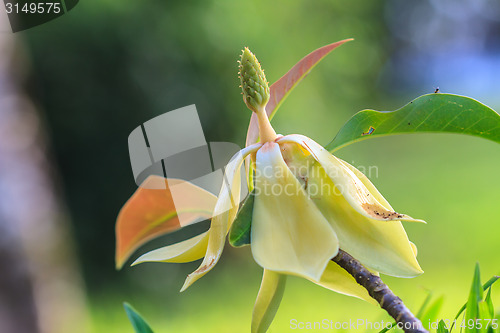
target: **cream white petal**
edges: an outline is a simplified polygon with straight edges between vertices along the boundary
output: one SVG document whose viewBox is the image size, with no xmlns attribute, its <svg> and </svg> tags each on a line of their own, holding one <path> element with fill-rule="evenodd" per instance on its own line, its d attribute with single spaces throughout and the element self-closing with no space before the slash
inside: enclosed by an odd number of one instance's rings
<svg viewBox="0 0 500 333">
<path fill-rule="evenodd" d="M 194 261 L 203 258 L 206 252 L 208 243 L 209 233 L 208 231 L 187 240 L 167 246 L 153 250 L 144 254 L 134 261 L 132 266 L 146 262 L 159 262 L 182 263 Z"/>
<path fill-rule="evenodd" d="M 279 145 L 273 142 L 268 142 L 257 152 L 256 161 L 255 192 L 255 199 L 251 233 L 251 248 L 253 256 L 257 263 L 266 269 L 278 272 L 293 274 L 319 280 L 330 259 L 338 253 L 338 240 L 335 233 L 327 221 L 307 195 L 301 185 L 285 163 L 282 157 Z"/>
<path fill-rule="evenodd" d="M 345 270 L 333 261 L 330 261 L 319 281 L 310 280 L 314 283 L 323 287 L 342 294 L 355 297 L 366 301 L 372 304 L 377 305 L 377 303 L 374 299 L 370 297 L 366 289 L 357 283 L 355 279 Z"/>
<path fill-rule="evenodd" d="M 283 295 L 285 287 L 287 276 L 282 274 L 264 269 L 263 277 L 254 308 L 252 316 L 251 333 L 265 333 L 270 325 L 277 311 Z"/>
<path fill-rule="evenodd" d="M 409 241 L 405 231 L 400 221 L 389 221 L 383 222 L 367 217 L 355 210 L 342 194 L 337 191 L 334 184 L 320 164 L 311 158 L 305 163 L 298 156 L 295 160 L 307 165 L 307 171 L 302 171 L 308 180 L 307 193 L 334 229 L 339 239 L 340 248 L 352 255 L 368 268 L 390 275 L 402 277 L 413 277 L 422 273 L 417 261 L 413 246 Z M 376 199 L 390 209 L 393 209 L 367 178 L 355 168 L 342 161 L 341 162 L 357 176 L 359 182 L 363 184 Z M 294 162 L 288 162 L 293 166 Z"/>
<path fill-rule="evenodd" d="M 189 286 L 203 276 L 213 268 L 220 258 L 225 242 L 226 235 L 237 213 L 239 205 L 241 180 L 240 171 L 243 160 L 246 156 L 258 150 L 263 145 L 259 143 L 245 148 L 233 156 L 225 169 L 223 184 L 215 207 L 210 229 L 207 250 L 204 259 L 199 268 L 188 276 L 181 290 L 181 292 L 188 288 Z"/>
<path fill-rule="evenodd" d="M 365 223 L 356 227 L 352 227 L 351 233 L 356 233 L 358 238 L 363 236 L 367 241 L 371 239 L 375 242 L 372 246 L 371 250 L 356 246 L 354 238 L 350 247 L 352 247 L 351 252 L 346 249 L 347 252 L 354 256 L 354 252 L 361 251 L 355 257 L 364 264 L 370 262 L 367 266 L 385 274 L 402 277 L 413 277 L 423 273 L 416 258 L 417 252 L 416 246 L 408 240 L 408 237 L 400 221 L 391 221 L 387 223 L 380 223 L 371 219 L 364 219 L 364 222 L 358 219 L 352 222 Z M 393 209 L 388 202 L 365 175 L 347 162 L 341 160 L 341 162 L 353 172 L 375 198 L 386 207 Z"/>
<path fill-rule="evenodd" d="M 385 274 L 402 277 L 413 277 L 423 273 L 416 259 L 416 249 L 409 240 L 400 221 L 388 221 L 382 222 L 364 214 L 360 214 L 343 195 L 338 189 L 321 165 L 307 149 L 299 153 L 300 149 L 304 144 L 300 145 L 301 140 L 296 138 L 292 143 L 279 143 L 283 145 L 295 145 L 295 147 L 288 146 L 284 155 L 289 166 L 300 179 L 307 179 L 307 193 L 330 223 L 336 232 L 342 249 L 349 253 L 367 267 L 375 271 L 379 271 Z M 341 166 L 347 169 L 356 177 L 355 181 L 365 188 L 371 197 L 390 211 L 394 210 L 364 174 L 344 161 L 337 159 Z M 313 144 L 305 144 L 309 147 Z"/>
<path fill-rule="evenodd" d="M 421 222 L 426 223 L 422 220 L 415 219 L 407 215 L 396 212 L 380 203 L 369 191 L 352 170 L 348 168 L 336 157 L 330 153 L 320 145 L 311 139 L 302 135 L 295 134 L 286 136 L 279 139 L 278 142 L 294 142 L 300 145 L 311 153 L 315 160 L 319 162 L 333 182 L 338 190 L 355 210 L 369 218 L 384 221 L 398 220 L 402 221 Z"/>
</svg>

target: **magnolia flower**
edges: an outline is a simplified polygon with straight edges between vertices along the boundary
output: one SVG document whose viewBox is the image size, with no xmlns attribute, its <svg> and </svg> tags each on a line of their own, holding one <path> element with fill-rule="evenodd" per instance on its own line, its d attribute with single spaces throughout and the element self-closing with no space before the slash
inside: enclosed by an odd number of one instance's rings
<svg viewBox="0 0 500 333">
<path fill-rule="evenodd" d="M 423 273 L 416 259 L 416 247 L 409 241 L 400 221 L 424 222 L 395 211 L 363 173 L 330 153 L 312 139 L 298 134 L 282 136 L 276 134 L 269 121 L 265 109 L 270 97 L 268 84 L 260 65 L 253 54 L 246 48 L 243 52 L 240 63 L 240 76 L 244 102 L 258 117 L 260 142 L 246 147 L 234 156 L 225 169 L 225 180 L 217 200 L 210 228 L 208 232 L 182 242 L 149 252 L 139 258 L 135 263 L 150 261 L 186 262 L 204 258 L 199 268 L 188 276 L 181 292 L 213 268 L 221 256 L 226 237 L 238 213 L 239 207 L 240 169 L 246 157 L 250 157 L 246 166 L 253 203 L 249 209 L 251 219 L 250 244 L 253 257 L 258 264 L 264 268 L 263 280 L 254 311 L 252 323 L 252 332 L 265 332 L 273 318 L 282 295 L 286 275 L 299 276 L 332 290 L 373 302 L 366 291 L 344 270 L 331 260 L 338 252 L 340 248 L 351 255 L 372 271 L 399 277 L 413 277 Z"/>
</svg>

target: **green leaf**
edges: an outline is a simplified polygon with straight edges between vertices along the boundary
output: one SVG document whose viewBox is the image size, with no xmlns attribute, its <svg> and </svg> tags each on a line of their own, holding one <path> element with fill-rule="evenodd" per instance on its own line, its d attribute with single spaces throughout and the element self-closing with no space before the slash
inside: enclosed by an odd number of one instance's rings
<svg viewBox="0 0 500 333">
<path fill-rule="evenodd" d="M 479 268 L 479 264 L 476 264 L 476 268 L 474 272 L 474 277 L 472 280 L 472 285 L 470 289 L 469 296 L 469 300 L 467 301 L 467 305 L 465 309 L 465 322 L 469 324 L 469 320 L 476 320 L 479 316 L 479 309 L 478 304 L 483 298 L 483 289 L 481 285 L 481 274 Z M 468 325 L 464 332 L 477 332 L 477 328 L 469 328 Z"/>
<path fill-rule="evenodd" d="M 494 318 L 494 308 L 491 297 L 491 286 L 488 290 L 487 297 L 486 295 L 485 301 L 488 307 L 489 317 L 490 318 Z"/>
<path fill-rule="evenodd" d="M 489 323 L 485 320 L 488 319 L 492 319 L 489 314 L 489 311 L 487 303 L 483 300 L 482 300 L 478 302 L 478 317 L 476 317 L 480 320 L 481 328 L 476 331 L 481 332 L 487 333 L 487 329 L 486 324 Z"/>
<path fill-rule="evenodd" d="M 444 301 L 444 297 L 442 296 L 441 296 L 434 301 L 423 314 L 420 318 L 424 326 L 426 326 L 430 331 L 430 324 L 435 322 L 437 318 Z"/>
<path fill-rule="evenodd" d="M 500 115 L 492 109 L 477 101 L 467 97 L 449 94 L 434 93 L 421 96 L 396 111 L 386 111 L 364 110 L 359 112 L 346 122 L 335 137 L 325 148 L 332 152 L 352 143 L 376 137 L 398 134 L 419 133 L 429 132 L 466 134 L 480 137 L 500 143 Z"/>
<path fill-rule="evenodd" d="M 153 333 L 153 331 L 142 317 L 130 304 L 126 303 L 124 303 L 124 307 L 128 317 L 133 326 L 136 333 Z"/>
<path fill-rule="evenodd" d="M 383 329 L 378 332 L 379 333 L 385 333 L 392 329 L 393 328 L 397 327 L 397 323 L 396 322 L 392 323 L 392 325 L 388 326 L 387 326 Z"/>
<path fill-rule="evenodd" d="M 476 264 L 474 276 L 469 295 L 469 298 L 467 303 L 465 315 L 465 319 L 466 323 L 469 323 L 469 320 L 474 321 L 479 318 L 479 308 L 478 303 L 482 300 L 483 296 L 483 291 L 480 280 L 480 271 L 479 266 L 480 265 Z M 467 325 L 465 332 L 470 332 L 472 333 L 477 332 L 477 328 L 469 328 L 469 325 Z"/>
<path fill-rule="evenodd" d="M 438 333 L 449 333 L 449 332 L 444 321 L 442 320 L 441 319 L 438 325 L 437 332 Z"/>
<path fill-rule="evenodd" d="M 485 291 L 489 288 L 497 281 L 500 279 L 500 276 L 494 276 L 488 280 L 483 286 L 483 291 Z M 463 305 L 458 312 L 455 317 L 452 325 L 451 326 L 450 331 L 452 330 L 455 324 L 455 323 L 459 317 L 463 312 L 466 309 L 467 303 Z"/>
<path fill-rule="evenodd" d="M 241 247 L 250 244 L 251 239 L 251 226 L 253 213 L 254 199 L 254 189 L 247 197 L 244 202 L 235 219 L 231 227 L 229 234 L 229 242 L 232 246 L 237 247 Z"/>
<path fill-rule="evenodd" d="M 417 313 L 416 317 L 420 319 L 422 318 L 429 303 L 432 298 L 432 292 L 428 292 L 428 294 L 420 308 Z"/>
</svg>

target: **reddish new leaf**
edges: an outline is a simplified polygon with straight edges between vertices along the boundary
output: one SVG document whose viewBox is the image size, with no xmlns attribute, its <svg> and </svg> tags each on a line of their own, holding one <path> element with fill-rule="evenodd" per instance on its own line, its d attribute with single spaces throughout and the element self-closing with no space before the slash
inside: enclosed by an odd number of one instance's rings
<svg viewBox="0 0 500 333">
<path fill-rule="evenodd" d="M 312 69 L 320 61 L 334 49 L 344 43 L 353 40 L 351 39 L 347 39 L 324 46 L 312 52 L 303 58 L 283 76 L 270 87 L 270 100 L 266 107 L 266 111 L 270 120 L 272 118 L 279 107 L 283 102 L 291 91 Z M 256 115 L 252 114 L 247 134 L 246 147 L 257 142 L 259 133 L 258 127 L 258 123 Z"/>
<path fill-rule="evenodd" d="M 167 179 L 157 176 L 150 176 L 136 191 L 123 207 L 118 216 L 116 226 L 116 266 L 119 270 L 128 258 L 142 245 L 155 238 L 174 231 L 182 227 L 201 220 L 211 218 L 216 201 L 216 197 L 207 191 L 188 182 L 176 179 Z"/>
</svg>

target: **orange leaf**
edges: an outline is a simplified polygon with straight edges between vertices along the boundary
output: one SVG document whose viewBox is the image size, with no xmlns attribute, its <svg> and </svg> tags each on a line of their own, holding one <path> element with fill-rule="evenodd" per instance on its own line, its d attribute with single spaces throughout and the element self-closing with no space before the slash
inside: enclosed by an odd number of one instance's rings
<svg viewBox="0 0 500 333">
<path fill-rule="evenodd" d="M 354 39 L 346 39 L 322 47 L 312 52 L 303 58 L 295 65 L 283 76 L 270 87 L 270 99 L 266 107 L 266 111 L 270 120 L 272 118 L 279 107 L 286 98 L 290 92 L 312 69 L 320 61 L 334 49 L 339 46 Z M 253 113 L 252 114 L 247 134 L 246 147 L 257 142 L 259 133 L 257 115 Z"/>
<path fill-rule="evenodd" d="M 157 176 L 151 176 L 146 179 L 122 208 L 118 216 L 116 224 L 116 266 L 119 270 L 128 258 L 141 246 L 152 239 L 177 230 L 184 226 L 212 217 L 212 213 L 217 199 L 213 194 L 189 182 L 177 179 L 167 179 Z"/>
</svg>

